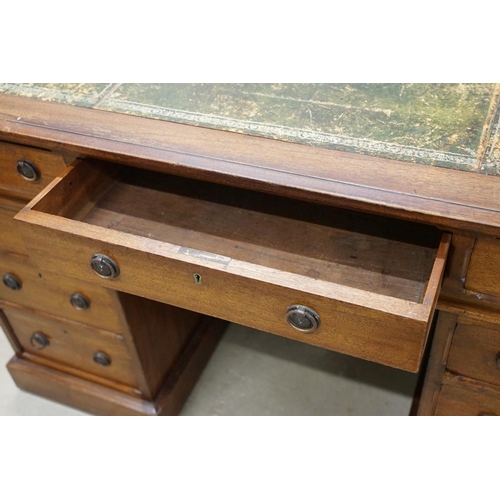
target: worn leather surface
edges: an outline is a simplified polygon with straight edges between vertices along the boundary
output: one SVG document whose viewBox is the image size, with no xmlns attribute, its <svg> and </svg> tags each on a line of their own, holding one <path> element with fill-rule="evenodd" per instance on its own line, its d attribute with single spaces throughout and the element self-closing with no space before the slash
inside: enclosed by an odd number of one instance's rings
<svg viewBox="0 0 500 500">
<path fill-rule="evenodd" d="M 488 174 L 500 175 L 500 84 L 149 84 L 84 84 L 0 84 L 0 92 L 39 99 L 236 132 L 328 148 Z"/>
</svg>

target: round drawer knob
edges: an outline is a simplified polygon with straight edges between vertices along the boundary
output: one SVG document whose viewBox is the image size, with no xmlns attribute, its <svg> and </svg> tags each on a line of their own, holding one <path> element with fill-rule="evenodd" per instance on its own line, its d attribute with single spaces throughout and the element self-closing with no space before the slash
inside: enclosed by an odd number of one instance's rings
<svg viewBox="0 0 500 500">
<path fill-rule="evenodd" d="M 37 181 L 40 177 L 40 172 L 34 164 L 28 160 L 24 159 L 20 159 L 17 163 L 17 171 L 22 178 L 28 181 L 32 182 Z"/>
<path fill-rule="evenodd" d="M 30 342 L 33 347 L 38 350 L 41 350 L 47 347 L 50 343 L 50 341 L 48 337 L 44 334 L 40 332 L 34 332 L 30 338 Z"/>
<path fill-rule="evenodd" d="M 70 301 L 73 307 L 78 310 L 85 310 L 89 309 L 90 305 L 90 300 L 86 297 L 84 295 L 77 293 L 75 293 L 70 296 Z"/>
<path fill-rule="evenodd" d="M 109 279 L 113 279 L 119 277 L 120 271 L 116 263 L 112 259 L 105 255 L 101 254 L 94 254 L 91 259 L 91 267 L 95 273 L 101 277 Z"/>
<path fill-rule="evenodd" d="M 293 305 L 287 308 L 286 319 L 289 325 L 298 330 L 305 333 L 310 333 L 315 331 L 320 325 L 320 319 L 318 314 L 314 310 L 302 305 Z"/>
<path fill-rule="evenodd" d="M 5 286 L 12 290 L 19 290 L 23 287 L 19 279 L 15 276 L 11 274 L 7 273 L 7 274 L 3 275 L 3 282 Z"/>
<path fill-rule="evenodd" d="M 101 365 L 104 366 L 109 366 L 111 363 L 111 358 L 107 355 L 104 353 L 100 351 L 99 351 L 94 354 L 93 359 L 96 363 Z"/>
<path fill-rule="evenodd" d="M 500 368 L 500 351 L 496 356 L 496 363 L 498 368 Z"/>
</svg>

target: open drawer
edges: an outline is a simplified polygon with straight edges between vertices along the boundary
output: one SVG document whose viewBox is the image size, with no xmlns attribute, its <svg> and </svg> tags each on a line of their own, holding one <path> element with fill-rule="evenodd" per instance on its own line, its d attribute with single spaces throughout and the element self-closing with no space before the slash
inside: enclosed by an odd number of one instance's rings
<svg viewBox="0 0 500 500">
<path fill-rule="evenodd" d="M 343 210 L 288 198 L 128 167 L 81 160 L 68 169 L 18 214 L 16 219 L 31 258 L 41 268 L 94 282 L 110 288 L 145 297 L 409 371 L 417 371 L 422 357 L 449 247 L 450 236 L 432 227 Z"/>
</svg>

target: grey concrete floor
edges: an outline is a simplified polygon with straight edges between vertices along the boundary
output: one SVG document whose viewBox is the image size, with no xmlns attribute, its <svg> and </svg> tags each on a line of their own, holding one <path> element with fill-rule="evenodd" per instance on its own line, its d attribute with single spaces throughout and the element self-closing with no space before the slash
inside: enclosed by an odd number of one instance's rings
<svg viewBox="0 0 500 500">
<path fill-rule="evenodd" d="M 389 368 L 237 325 L 231 325 L 221 341 L 183 409 L 181 415 L 388 415 L 408 415 L 416 382 L 416 375 Z M 24 392 L 16 387 L 5 367 L 13 352 L 3 333 L 0 337 L 0 415 L 86 415 L 81 412 Z"/>
</svg>

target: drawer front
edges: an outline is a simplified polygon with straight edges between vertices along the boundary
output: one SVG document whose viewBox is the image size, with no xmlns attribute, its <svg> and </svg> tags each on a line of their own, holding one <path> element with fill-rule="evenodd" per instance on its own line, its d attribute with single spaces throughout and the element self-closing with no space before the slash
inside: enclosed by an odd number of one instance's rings
<svg viewBox="0 0 500 500">
<path fill-rule="evenodd" d="M 469 268 L 467 274 L 465 286 L 468 290 L 482 294 L 498 297 L 496 301 L 500 301 L 500 239 L 496 238 L 489 238 L 487 239 L 477 239 L 472 252 Z"/>
<path fill-rule="evenodd" d="M 500 416 L 500 392 L 489 386 L 483 386 L 478 383 L 467 383 L 454 380 L 451 384 L 442 385 L 435 412 L 436 416 Z"/>
<path fill-rule="evenodd" d="M 78 280 L 40 270 L 31 265 L 28 258 L 8 256 L 0 253 L 0 299 L 15 303 L 51 314 L 106 330 L 119 333 L 122 331 L 118 315 L 114 307 L 111 295 L 113 291 Z"/>
<path fill-rule="evenodd" d="M 119 335 L 98 330 L 74 323 L 64 322 L 37 314 L 33 314 L 23 310 L 5 307 L 4 311 L 5 315 L 24 351 L 49 360 L 71 367 L 76 368 L 97 376 L 132 387 L 137 387 L 137 382 L 132 365 L 131 357 L 123 338 Z"/>
<path fill-rule="evenodd" d="M 256 198 L 252 193 L 228 193 L 212 185 L 189 185 L 188 181 L 149 179 L 147 173 L 139 172 L 134 182 L 121 184 L 88 163 L 81 167 L 71 168 L 16 216 L 31 258 L 40 267 L 126 292 L 384 364 L 411 371 L 419 369 L 449 247 L 449 236 L 420 227 L 415 230 L 428 242 L 422 247 L 404 225 L 404 239 L 397 240 L 397 222 L 379 221 L 384 233 L 372 222 L 360 221 L 352 214 L 329 213 L 333 210 L 309 204 L 299 211 L 294 200 Z M 117 267 L 115 279 L 104 279 L 91 269 L 91 259 L 96 253 L 114 259 Z M 303 308 L 293 313 L 293 305 L 310 309 L 313 319 L 317 314 L 319 327 L 313 332 L 302 331 L 308 320 Z M 409 282 L 417 284 L 418 299 L 405 298 L 405 287 Z M 425 269 L 418 279 L 408 273 Z M 340 227 L 329 226 L 333 217 Z M 168 191 L 176 184 L 181 186 L 174 192 Z M 406 252 L 403 259 L 398 252 L 400 248 Z"/>
<path fill-rule="evenodd" d="M 54 153 L 29 147 L 0 142 L 0 190 L 27 199 L 31 199 L 37 194 L 51 181 L 65 169 L 66 165 L 62 156 Z"/>
<path fill-rule="evenodd" d="M 14 253 L 23 255 L 27 254 L 25 247 L 18 230 L 13 219 L 16 214 L 23 208 L 24 204 L 0 197 L 0 251 Z"/>
<path fill-rule="evenodd" d="M 447 364 L 447 368 L 452 372 L 469 377 L 500 386 L 500 328 L 486 327 L 488 326 L 473 324 L 458 324 L 454 334 Z"/>
</svg>

